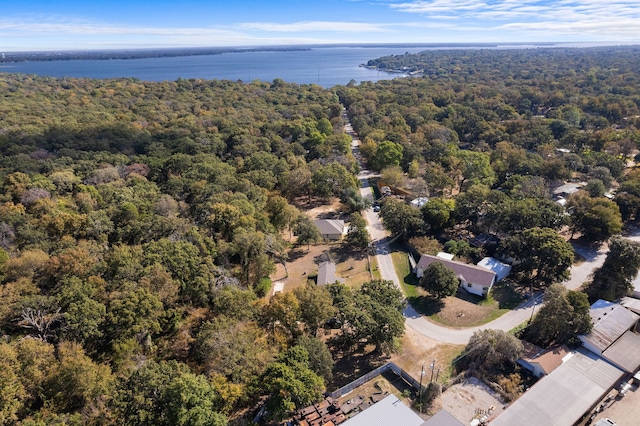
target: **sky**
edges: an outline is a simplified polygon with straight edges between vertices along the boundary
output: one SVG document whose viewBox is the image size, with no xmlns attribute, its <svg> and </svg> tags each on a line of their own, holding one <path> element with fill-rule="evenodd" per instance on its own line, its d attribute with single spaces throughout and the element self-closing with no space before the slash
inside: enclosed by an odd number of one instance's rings
<svg viewBox="0 0 640 426">
<path fill-rule="evenodd" d="M 0 52 L 26 51 L 115 49 L 187 47 L 257 46 L 291 44 L 380 43 L 560 42 L 616 42 L 627 44 L 640 43 L 640 0 L 171 0 L 0 0 Z"/>
</svg>

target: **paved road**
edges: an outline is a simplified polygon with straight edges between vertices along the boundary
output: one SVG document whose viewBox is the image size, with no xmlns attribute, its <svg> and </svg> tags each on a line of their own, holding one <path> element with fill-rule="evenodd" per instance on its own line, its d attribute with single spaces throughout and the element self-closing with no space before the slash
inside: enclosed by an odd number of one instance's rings
<svg viewBox="0 0 640 426">
<path fill-rule="evenodd" d="M 488 323 L 481 326 L 460 329 L 456 329 L 442 326 L 431 321 L 418 313 L 408 304 L 403 313 L 406 318 L 406 325 L 410 327 L 422 335 L 444 343 L 459 344 L 466 344 L 474 332 L 485 329 L 498 329 L 507 331 L 530 319 L 537 308 L 542 302 L 542 295 L 537 295 L 515 309 Z M 377 214 L 369 207 L 364 213 L 372 240 L 380 273 L 383 279 L 393 281 L 400 289 L 400 281 L 395 270 L 387 242 L 388 236 Z M 602 265 L 606 256 L 605 250 L 599 251 L 580 246 L 574 246 L 575 251 L 585 258 L 585 262 L 571 268 L 571 279 L 564 283 L 567 288 L 576 289 L 586 281 L 594 269 Z M 360 165 L 360 173 L 358 177 L 361 183 L 360 194 L 373 200 L 373 192 L 367 179 L 377 175 L 366 169 L 361 159 L 359 148 L 360 143 L 349 123 L 345 127 L 346 132 L 352 136 L 352 150 Z M 638 235 L 630 239 L 640 240 L 640 232 Z"/>
</svg>

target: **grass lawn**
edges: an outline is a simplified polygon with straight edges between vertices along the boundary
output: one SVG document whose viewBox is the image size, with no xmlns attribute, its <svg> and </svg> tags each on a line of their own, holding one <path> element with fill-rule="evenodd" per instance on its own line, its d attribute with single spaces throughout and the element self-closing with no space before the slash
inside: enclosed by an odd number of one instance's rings
<svg viewBox="0 0 640 426">
<path fill-rule="evenodd" d="M 433 321 L 449 327 L 469 327 L 485 324 L 497 318 L 517 306 L 522 300 L 521 295 L 508 283 L 499 283 L 494 286 L 489 297 L 485 299 L 460 290 L 457 295 L 439 300 L 432 297 L 423 289 L 419 285 L 418 280 L 410 270 L 407 254 L 396 249 L 392 254 L 395 269 L 401 280 L 402 289 L 408 301 L 416 311 L 428 317 Z"/>
</svg>

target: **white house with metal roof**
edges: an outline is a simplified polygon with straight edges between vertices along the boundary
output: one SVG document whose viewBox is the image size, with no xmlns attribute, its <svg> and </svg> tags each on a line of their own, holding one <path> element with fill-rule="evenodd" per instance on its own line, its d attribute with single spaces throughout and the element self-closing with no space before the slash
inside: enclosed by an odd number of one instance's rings
<svg viewBox="0 0 640 426">
<path fill-rule="evenodd" d="M 446 267 L 454 272 L 456 276 L 460 281 L 460 286 L 470 293 L 485 297 L 489 292 L 496 281 L 497 274 L 494 272 L 483 267 L 469 264 L 436 256 L 428 255 L 422 255 L 415 269 L 415 273 L 418 278 L 422 277 L 427 267 L 434 262 L 440 262 Z"/>
</svg>

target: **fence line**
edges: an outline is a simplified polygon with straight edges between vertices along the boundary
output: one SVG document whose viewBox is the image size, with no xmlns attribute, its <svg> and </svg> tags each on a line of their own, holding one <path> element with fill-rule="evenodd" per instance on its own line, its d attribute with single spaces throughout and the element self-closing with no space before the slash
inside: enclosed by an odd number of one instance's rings
<svg viewBox="0 0 640 426">
<path fill-rule="evenodd" d="M 404 380 L 418 392 L 421 384 L 408 373 L 399 367 L 394 362 L 390 362 L 360 377 L 346 385 L 326 395 L 334 399 L 338 398 L 352 391 L 356 388 L 389 370 Z"/>
</svg>

